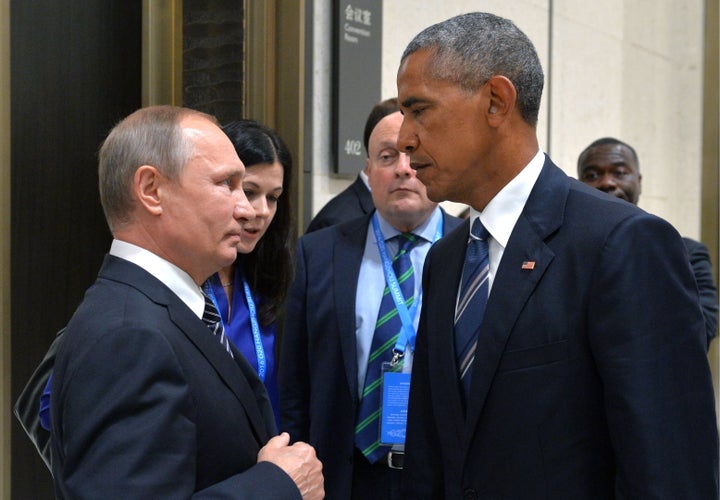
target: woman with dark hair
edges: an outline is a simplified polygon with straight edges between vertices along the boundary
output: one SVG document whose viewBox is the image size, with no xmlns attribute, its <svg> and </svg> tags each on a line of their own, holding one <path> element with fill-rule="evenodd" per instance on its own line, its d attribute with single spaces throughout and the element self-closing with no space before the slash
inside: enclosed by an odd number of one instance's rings
<svg viewBox="0 0 720 500">
<path fill-rule="evenodd" d="M 292 157 L 287 147 L 275 131 L 255 121 L 249 120 L 237 120 L 224 125 L 223 130 L 229 137 L 246 169 L 243 189 L 256 214 L 254 219 L 245 224 L 238 248 L 238 257 L 234 264 L 223 269 L 208 280 L 203 288 L 214 301 L 222 318 L 226 334 L 256 370 L 267 389 L 278 424 L 279 420 L 276 342 L 278 327 L 286 294 L 292 275 L 291 231 L 292 219 L 289 193 L 292 169 Z"/>
</svg>

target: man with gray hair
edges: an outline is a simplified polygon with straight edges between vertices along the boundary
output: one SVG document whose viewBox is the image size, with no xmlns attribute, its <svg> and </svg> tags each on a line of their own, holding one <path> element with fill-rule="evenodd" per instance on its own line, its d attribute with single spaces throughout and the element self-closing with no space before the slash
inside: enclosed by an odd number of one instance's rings
<svg viewBox="0 0 720 500">
<path fill-rule="evenodd" d="M 471 206 L 470 220 L 435 244 L 427 256 L 423 280 L 424 295 L 411 383 L 403 488 L 405 497 L 414 499 L 457 498 L 683 498 L 718 499 L 718 439 L 712 383 L 705 352 L 704 324 L 682 240 L 669 223 L 568 177 L 540 149 L 535 131 L 544 77 L 533 43 L 510 21 L 488 13 L 469 13 L 431 26 L 413 38 L 402 56 L 397 78 L 399 100 L 404 117 L 397 142 L 434 201 L 450 200 Z"/>
<path fill-rule="evenodd" d="M 210 275 L 234 261 L 243 225 L 256 216 L 242 189 L 244 166 L 227 136 L 210 115 L 184 108 L 159 106 L 140 109 L 116 125 L 101 147 L 99 167 L 100 198 L 114 240 L 98 276 L 66 328 L 54 366 L 51 395 L 52 467 L 57 498 L 323 498 L 322 466 L 307 443 L 290 444 L 287 433 L 276 436 L 274 417 L 264 386 L 244 357 L 228 341 L 216 309 L 200 287 Z"/>
</svg>

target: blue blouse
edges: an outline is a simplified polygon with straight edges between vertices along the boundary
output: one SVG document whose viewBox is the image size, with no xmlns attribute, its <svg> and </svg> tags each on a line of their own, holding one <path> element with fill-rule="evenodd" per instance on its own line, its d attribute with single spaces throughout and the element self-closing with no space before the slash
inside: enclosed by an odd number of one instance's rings
<svg viewBox="0 0 720 500">
<path fill-rule="evenodd" d="M 218 275 L 213 275 L 205 285 L 210 287 L 211 296 L 214 300 L 222 319 L 226 335 L 235 346 L 239 350 L 254 369 L 258 372 L 258 355 L 253 336 L 250 318 L 250 312 L 244 290 L 242 272 L 234 272 L 233 284 L 232 307 L 228 308 L 227 296 L 224 291 Z M 267 326 L 259 325 L 266 366 L 266 370 L 264 383 L 269 396 L 276 422 L 279 429 L 279 394 L 275 351 L 276 347 L 277 324 L 274 322 Z M 263 299 L 253 294 L 253 298 L 258 309 Z"/>
</svg>

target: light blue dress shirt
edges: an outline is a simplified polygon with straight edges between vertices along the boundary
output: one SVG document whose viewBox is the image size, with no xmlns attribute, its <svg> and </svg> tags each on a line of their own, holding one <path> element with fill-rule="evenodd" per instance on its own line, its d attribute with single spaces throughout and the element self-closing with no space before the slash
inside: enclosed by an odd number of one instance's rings
<svg viewBox="0 0 720 500">
<path fill-rule="evenodd" d="M 358 396 L 361 397 L 364 385 L 369 354 L 384 289 L 386 285 L 383 267 L 371 221 L 368 227 L 364 252 L 359 274 L 355 305 L 356 317 L 356 339 L 358 375 Z M 429 218 L 412 232 L 422 239 L 410 252 L 414 270 L 415 299 L 420 299 L 416 316 L 413 323 L 417 330 L 421 306 L 421 281 L 424 262 L 443 216 L 441 209 L 437 206 Z M 379 225 L 386 242 L 389 256 L 394 256 L 398 249 L 398 240 L 392 239 L 401 232 L 391 226 L 378 212 Z M 402 372 L 410 372 L 412 367 L 413 353 L 406 347 Z"/>
</svg>

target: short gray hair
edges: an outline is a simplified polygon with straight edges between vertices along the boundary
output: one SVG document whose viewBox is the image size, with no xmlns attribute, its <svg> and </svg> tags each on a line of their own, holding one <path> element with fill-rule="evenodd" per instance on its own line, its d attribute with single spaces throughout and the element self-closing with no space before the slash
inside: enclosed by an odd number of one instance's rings
<svg viewBox="0 0 720 500">
<path fill-rule="evenodd" d="M 517 106 L 524 120 L 534 127 L 537 123 L 544 78 L 543 71 L 536 51 L 531 41 L 512 21 L 489 13 L 476 12 L 456 16 L 426 28 L 413 39 L 403 53 L 401 61 L 416 51 L 423 49 L 434 49 L 431 77 L 454 82 L 467 91 L 475 91 L 487 82 L 492 76 L 499 75 L 506 77 L 513 83 L 517 92 Z"/>
<path fill-rule="evenodd" d="M 99 153 L 99 166 L 98 170 L 100 198 L 107 222 L 111 231 L 130 221 L 130 217 L 134 202 L 131 191 L 132 180 L 136 170 L 143 165 L 152 165 L 168 178 L 177 179 L 194 151 L 194 144 L 183 132 L 179 124 L 183 118 L 194 115 L 205 117 L 214 123 L 218 123 L 214 117 L 191 109 L 172 106 L 152 106 L 137 110 L 121 121 L 113 128 L 103 143 Z"/>
</svg>

